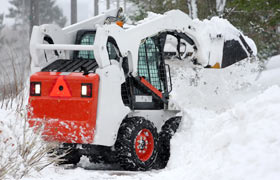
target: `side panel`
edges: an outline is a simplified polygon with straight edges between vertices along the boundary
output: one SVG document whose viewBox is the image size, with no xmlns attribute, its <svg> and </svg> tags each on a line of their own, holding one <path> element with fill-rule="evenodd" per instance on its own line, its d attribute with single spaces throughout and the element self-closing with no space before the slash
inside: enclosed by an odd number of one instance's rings
<svg viewBox="0 0 280 180">
<path fill-rule="evenodd" d="M 90 74 L 86 76 L 82 75 L 82 73 L 73 73 L 45 72 L 38 72 L 31 76 L 30 81 L 33 82 L 41 82 L 41 96 L 29 96 L 29 103 L 30 109 L 28 116 L 30 126 L 43 125 L 43 138 L 47 141 L 54 141 L 66 143 L 92 143 L 94 138 L 94 131 L 96 123 L 99 78 L 98 74 Z M 88 83 L 92 84 L 92 97 L 81 97 L 81 83 Z"/>
<path fill-rule="evenodd" d="M 121 85 L 125 80 L 123 71 L 117 62 L 109 66 L 102 69 L 97 69 L 96 72 L 100 77 L 99 94 L 98 100 L 97 119 L 96 123 L 95 136 L 93 144 L 99 145 L 110 146 L 114 145 L 117 135 L 119 127 L 122 121 L 125 117 L 130 111 L 130 109 L 124 105 L 122 100 L 121 93 Z"/>
</svg>

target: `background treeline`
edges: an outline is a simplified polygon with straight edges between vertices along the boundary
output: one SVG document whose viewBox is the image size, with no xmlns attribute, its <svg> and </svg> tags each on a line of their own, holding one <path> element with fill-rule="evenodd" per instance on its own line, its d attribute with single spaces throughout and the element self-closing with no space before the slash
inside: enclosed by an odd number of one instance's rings
<svg viewBox="0 0 280 180">
<path fill-rule="evenodd" d="M 134 21 L 140 20 L 146 17 L 148 11 L 156 13 L 162 13 L 174 9 L 179 9 L 189 14 L 191 18 L 208 19 L 214 16 L 219 16 L 227 19 L 235 26 L 243 31 L 245 35 L 249 36 L 256 42 L 259 51 L 258 56 L 263 59 L 280 53 L 280 0 L 93 0 L 93 15 L 99 14 L 100 6 L 106 6 L 106 9 L 113 8 L 124 7 L 125 12 L 129 12 L 129 17 Z M 14 29 L 16 28 L 20 31 L 31 31 L 31 27 L 34 25 L 48 23 L 55 23 L 62 27 L 66 24 L 67 20 L 62 11 L 56 4 L 56 0 L 9 0 L 9 2 L 12 6 L 9 10 L 9 14 L 5 15 L 6 17 L 15 19 Z M 71 18 L 71 23 L 75 23 L 77 20 L 77 6 L 80 1 L 74 0 L 69 0 L 69 5 L 71 2 Z M 4 28 L 3 21 L 4 15 L 0 14 L 0 42 L 5 40 L 2 32 Z M 133 9 L 133 11 L 129 11 L 129 9 Z"/>
</svg>

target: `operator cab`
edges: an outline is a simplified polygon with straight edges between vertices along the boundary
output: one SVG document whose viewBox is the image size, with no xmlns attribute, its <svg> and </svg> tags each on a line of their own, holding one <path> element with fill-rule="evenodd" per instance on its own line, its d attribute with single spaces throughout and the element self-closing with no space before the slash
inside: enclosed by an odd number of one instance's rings
<svg viewBox="0 0 280 180">
<path fill-rule="evenodd" d="M 172 90 L 172 84 L 170 76 L 170 70 L 169 65 L 165 63 L 166 56 L 165 53 L 166 44 L 167 44 L 170 36 L 174 37 L 178 41 L 177 50 L 179 50 L 179 58 L 182 55 L 180 50 L 183 42 L 186 42 L 195 47 L 194 42 L 184 34 L 175 32 L 164 32 L 157 35 L 143 39 L 140 44 L 138 50 L 138 77 L 133 77 L 128 74 L 129 70 L 128 57 L 121 57 L 120 51 L 116 42 L 112 37 L 108 37 L 107 44 L 107 50 L 110 62 L 117 61 L 121 64 L 126 80 L 121 86 L 122 98 L 124 104 L 133 110 L 146 110 L 144 109 L 154 110 L 165 109 L 168 104 L 169 94 Z M 60 59 L 55 61 L 41 70 L 44 72 L 83 72 L 85 76 L 90 73 L 94 73 L 98 67 L 98 65 L 95 58 L 94 51 L 81 50 L 79 51 L 73 51 L 72 56 L 70 56 L 70 60 Z M 75 44 L 82 45 L 93 45 L 95 40 L 96 30 L 79 30 L 76 35 Z"/>
<path fill-rule="evenodd" d="M 81 30 L 77 32 L 76 40 L 75 44 L 82 45 L 93 45 L 95 40 L 96 31 L 94 30 Z M 109 59 L 114 59 L 119 61 L 119 57 L 117 52 L 117 50 L 118 52 L 116 43 L 111 39 L 113 38 L 108 38 L 107 46 L 108 56 L 109 54 Z M 74 51 L 73 54 L 73 59 L 82 59 L 95 60 L 94 52 L 92 51 Z"/>
</svg>

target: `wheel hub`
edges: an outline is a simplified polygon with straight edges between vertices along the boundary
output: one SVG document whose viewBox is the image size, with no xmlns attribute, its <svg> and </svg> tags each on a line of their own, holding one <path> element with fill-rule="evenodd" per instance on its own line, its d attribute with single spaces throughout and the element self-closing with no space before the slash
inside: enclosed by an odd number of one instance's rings
<svg viewBox="0 0 280 180">
<path fill-rule="evenodd" d="M 135 141 L 135 148 L 136 154 L 140 160 L 144 162 L 148 160 L 152 155 L 154 148 L 154 139 L 152 133 L 147 129 L 142 129 L 137 135 Z"/>
</svg>

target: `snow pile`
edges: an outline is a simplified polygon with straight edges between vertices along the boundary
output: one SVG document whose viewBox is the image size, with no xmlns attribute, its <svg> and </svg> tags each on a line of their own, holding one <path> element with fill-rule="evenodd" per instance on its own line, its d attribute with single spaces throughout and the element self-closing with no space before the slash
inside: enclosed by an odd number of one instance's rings
<svg viewBox="0 0 280 180">
<path fill-rule="evenodd" d="M 214 16 L 216 17 L 212 17 L 209 21 L 208 19 L 204 19 L 203 21 L 197 19 L 193 20 L 199 34 L 201 34 L 203 40 L 212 40 L 218 37 L 219 34 L 222 35 L 225 41 L 230 40 L 234 40 L 232 39 L 239 41 L 242 46 L 242 43 L 239 38 L 240 34 L 243 35 L 246 41 L 252 50 L 254 55 L 257 55 L 257 48 L 253 40 L 246 36 L 244 36 L 242 32 L 235 27 L 226 19 L 221 18 Z M 246 48 L 243 49 L 246 50 Z M 210 35 L 210 39 L 209 38 Z"/>
<path fill-rule="evenodd" d="M 23 160 L 19 159 L 18 152 L 19 149 L 17 140 L 18 140 L 15 135 L 16 130 L 22 131 L 21 130 L 16 128 L 18 123 L 15 118 L 15 114 L 13 111 L 0 109 L 0 179 L 6 177 L 10 177 L 17 171 L 21 171 L 20 162 L 18 162 Z"/>
<path fill-rule="evenodd" d="M 179 131 L 174 137 L 171 143 L 172 144 L 171 157 L 168 167 L 172 173 L 180 174 L 180 179 L 187 179 L 191 180 L 198 179 L 234 179 L 238 180 L 243 179 L 265 179 L 274 180 L 279 179 L 280 175 L 280 166 L 279 162 L 280 158 L 280 122 L 279 124 L 280 115 L 279 111 L 280 105 L 280 90 L 279 86 L 273 86 L 258 96 L 244 103 L 238 103 L 231 109 L 221 114 L 217 114 L 213 112 L 199 109 L 185 109 L 183 122 Z"/>
<path fill-rule="evenodd" d="M 42 169 L 51 164 L 58 161 L 58 157 L 49 158 L 47 154 L 54 146 L 54 144 L 47 144 L 41 140 L 40 127 L 34 134 L 34 130 L 28 126 L 26 115 L 26 110 L 17 111 L 13 109 L 8 110 L 4 109 L 0 109 L 0 179 L 19 179 L 23 177 L 32 173 L 38 172 Z"/>
<path fill-rule="evenodd" d="M 132 180 L 139 179 L 152 180 L 156 179 L 165 180 L 175 179 L 182 180 L 210 180 L 225 179 L 238 180 L 242 179 L 249 180 L 278 180 L 280 176 L 280 166 L 279 162 L 280 158 L 280 125 L 279 121 L 280 117 L 278 110 L 280 107 L 280 87 L 275 85 L 248 101 L 238 103 L 233 107 L 222 113 L 218 113 L 213 111 L 194 108 L 192 109 L 186 108 L 183 112 L 183 120 L 180 128 L 171 141 L 171 156 L 167 168 L 158 171 L 142 172 L 108 171 L 95 169 L 91 170 L 84 170 L 83 168 L 71 169 L 64 169 L 60 167 L 54 167 L 44 170 L 41 179 L 68 179 L 74 180 L 82 178 L 85 179 L 101 179 Z"/>
<path fill-rule="evenodd" d="M 102 168 L 89 164 L 84 163 L 84 165 L 75 169 L 65 169 L 62 167 L 51 166 L 43 170 L 41 175 L 36 175 L 34 179 L 67 179 L 72 180 L 81 179 L 124 179 L 129 180 L 142 179 L 149 180 L 156 179 L 167 180 L 175 178 L 179 180 L 206 180 L 227 179 L 236 180 L 245 179 L 278 180 L 280 176 L 280 122 L 279 124 L 280 115 L 279 111 L 280 105 L 280 80 L 276 74 L 271 71 L 280 69 L 280 55 L 274 58 L 267 64 L 275 64 L 273 65 L 268 65 L 258 81 L 255 81 L 257 74 L 257 64 L 244 61 L 224 69 L 205 69 L 193 65 L 186 61 L 170 61 L 174 85 L 174 90 L 172 94 L 173 103 L 183 109 L 183 121 L 178 131 L 171 141 L 171 155 L 170 160 L 166 168 L 158 171 L 140 172 L 136 172 L 116 171 L 112 169 L 108 171 L 100 170 Z M 264 75 L 267 79 L 262 81 Z M 274 81 L 268 81 L 269 78 Z M 28 177 L 25 179 L 32 179 Z"/>
<path fill-rule="evenodd" d="M 200 69 L 196 67 L 192 67 L 183 62 L 172 63 L 175 79 L 174 86 L 173 99 L 177 105 L 184 108 L 183 119 L 180 129 L 175 135 L 171 142 L 171 157 L 167 169 L 155 177 L 162 179 L 167 179 L 175 175 L 177 179 L 187 179 L 191 180 L 202 179 L 234 179 L 238 180 L 243 179 L 279 179 L 280 175 L 280 166 L 279 162 L 280 158 L 280 115 L 279 111 L 280 105 L 280 79 L 278 78 L 280 74 L 280 55 L 271 58 L 268 62 L 264 72 L 260 73 L 260 78 L 256 81 L 258 67 L 256 63 L 251 64 L 245 61 L 222 70 L 204 69 Z"/>
<path fill-rule="evenodd" d="M 173 90 L 171 94 L 171 102 L 175 104 L 175 106 L 182 108 L 198 108 L 208 110 L 212 110 L 222 112 L 229 108 L 233 107 L 234 104 L 244 98 L 248 99 L 252 97 L 251 92 L 251 85 L 255 83 L 254 81 L 258 67 L 258 63 L 249 63 L 248 60 L 242 61 L 227 68 L 223 69 L 206 69 L 199 66 L 194 66 L 191 62 L 185 61 L 172 60 L 168 62 L 171 66 L 171 75 L 173 79 Z"/>
<path fill-rule="evenodd" d="M 272 84 L 276 84 L 280 85 L 280 79 L 279 81 L 280 73 L 280 69 L 279 71 L 280 63 L 280 55 L 278 55 L 270 58 L 266 64 L 266 65 L 263 72 L 261 73 L 260 74 L 258 79 L 259 85 L 259 86 L 263 88 L 263 89 L 268 87 Z"/>
<path fill-rule="evenodd" d="M 265 68 L 266 68 L 266 70 L 276 69 L 280 67 L 280 55 L 276 55 L 278 56 L 274 56 L 270 58 Z"/>
<path fill-rule="evenodd" d="M 12 120 L 9 122 L 13 123 L 12 119 L 14 118 L 10 117 L 6 117 L 3 115 L 7 112 L 0 109 L 0 169 L 6 165 L 9 160 L 13 158 L 11 154 L 16 151 L 16 142 L 10 127 L 7 126 L 7 120 L 4 123 L 3 119 L 9 119 Z M 0 178 L 1 176 L 1 171 L 0 173 Z"/>
<path fill-rule="evenodd" d="M 245 52 L 247 52 L 247 56 L 250 57 L 250 55 L 244 44 L 241 42 L 240 36 L 244 37 L 245 40 L 253 52 L 252 55 L 257 56 L 257 48 L 253 40 L 246 36 L 244 36 L 242 32 L 235 27 L 227 20 L 222 18 L 216 17 L 212 17 L 210 20 L 206 19 L 202 21 L 197 19 L 193 20 L 193 26 L 194 28 L 196 41 L 198 41 L 198 44 L 196 44 L 198 50 L 198 54 L 197 58 L 198 62 L 204 66 L 209 65 L 214 66 L 218 61 L 223 59 L 223 53 L 221 52 L 226 52 L 224 48 L 224 42 L 234 40 L 239 42 Z M 236 48 L 234 45 L 232 49 Z M 200 49 L 201 51 L 199 55 Z"/>
</svg>

